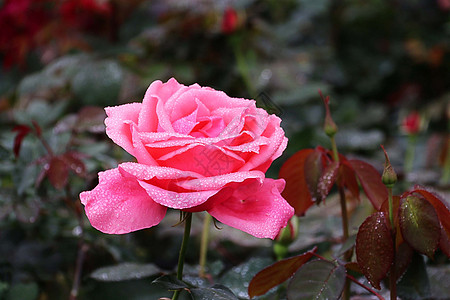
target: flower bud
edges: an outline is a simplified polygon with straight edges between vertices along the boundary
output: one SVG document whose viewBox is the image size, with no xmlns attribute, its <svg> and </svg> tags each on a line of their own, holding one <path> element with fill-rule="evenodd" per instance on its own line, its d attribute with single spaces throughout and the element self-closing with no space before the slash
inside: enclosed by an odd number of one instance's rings
<svg viewBox="0 0 450 300">
<path fill-rule="evenodd" d="M 381 146 L 384 152 L 385 158 L 385 162 L 384 169 L 382 175 L 382 180 L 383 184 L 390 188 L 397 182 L 397 175 L 394 169 L 391 164 L 388 156 L 386 151 L 382 145 Z"/>
<path fill-rule="evenodd" d="M 287 226 L 285 228 L 281 229 L 279 233 L 275 239 L 274 250 L 277 259 L 282 259 L 286 257 L 288 253 L 288 246 L 297 238 L 298 234 L 299 221 L 298 217 L 294 215 L 288 222 Z"/>
<path fill-rule="evenodd" d="M 330 110 L 329 107 L 329 96 L 325 97 L 322 94 L 320 90 L 319 93 L 321 97 L 324 102 L 326 112 L 324 126 L 324 130 L 328 137 L 332 137 L 337 133 L 338 129 L 338 128 L 331 116 Z"/>
</svg>

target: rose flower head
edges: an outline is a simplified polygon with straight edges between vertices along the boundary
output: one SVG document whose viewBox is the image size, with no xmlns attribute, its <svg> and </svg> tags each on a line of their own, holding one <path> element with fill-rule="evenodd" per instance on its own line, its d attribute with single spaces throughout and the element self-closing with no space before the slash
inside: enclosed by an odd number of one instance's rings
<svg viewBox="0 0 450 300">
<path fill-rule="evenodd" d="M 224 92 L 197 85 L 184 86 L 172 78 L 166 83 L 154 81 L 146 92 L 142 103 L 132 103 L 106 108 L 106 133 L 112 140 L 136 158 L 137 162 L 121 163 L 117 168 L 99 172 L 99 183 L 93 190 L 80 193 L 80 197 L 92 226 L 105 233 L 116 234 L 126 233 L 157 225 L 164 217 L 168 208 L 191 212 L 206 211 L 219 221 L 260 238 L 274 238 L 292 216 L 295 211 L 280 195 L 285 185 L 285 180 L 265 178 L 265 173 L 274 159 L 280 156 L 286 147 L 287 139 L 280 125 L 281 120 L 276 115 L 270 115 L 264 110 L 256 107 L 254 100 L 228 97 Z"/>
</svg>

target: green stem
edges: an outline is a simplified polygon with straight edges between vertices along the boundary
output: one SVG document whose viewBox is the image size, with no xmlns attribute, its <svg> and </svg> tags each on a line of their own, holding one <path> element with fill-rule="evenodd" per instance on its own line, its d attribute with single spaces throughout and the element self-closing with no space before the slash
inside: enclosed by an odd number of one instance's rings
<svg viewBox="0 0 450 300">
<path fill-rule="evenodd" d="M 410 173 L 413 169 L 414 160 L 417 136 L 415 135 L 410 135 L 408 138 L 408 144 L 406 149 L 405 158 L 404 169 L 406 174 Z"/>
<path fill-rule="evenodd" d="M 394 226 L 393 209 L 393 196 L 392 187 L 387 186 L 388 193 L 388 197 L 389 213 L 389 218 L 392 232 L 393 230 L 394 232 Z"/>
<path fill-rule="evenodd" d="M 209 238 L 210 226 L 212 218 L 208 213 L 206 213 L 204 221 L 201 240 L 200 251 L 200 259 L 199 263 L 200 265 L 200 269 L 199 273 L 200 277 L 204 277 L 205 275 L 205 268 Z"/>
<path fill-rule="evenodd" d="M 333 160 L 337 162 L 339 162 L 339 157 L 337 147 L 334 136 L 332 136 L 330 137 L 332 149 L 333 155 Z"/>
<path fill-rule="evenodd" d="M 177 271 L 177 279 L 182 280 L 182 276 L 184 263 L 185 255 L 187 250 L 187 246 L 189 241 L 191 225 L 192 221 L 192 213 L 186 213 L 187 215 L 185 219 L 185 228 L 182 242 L 181 247 L 179 254 L 178 266 Z M 177 300 L 179 296 L 180 292 L 180 290 L 178 290 L 174 292 L 172 299 L 173 300 Z"/>
</svg>

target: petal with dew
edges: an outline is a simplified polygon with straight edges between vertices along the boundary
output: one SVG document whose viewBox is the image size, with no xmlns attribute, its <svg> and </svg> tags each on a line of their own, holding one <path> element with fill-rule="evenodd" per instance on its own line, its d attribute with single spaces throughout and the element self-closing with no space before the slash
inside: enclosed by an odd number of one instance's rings
<svg viewBox="0 0 450 300">
<path fill-rule="evenodd" d="M 107 116 L 105 120 L 106 130 L 106 134 L 117 144 L 123 148 L 128 152 L 132 154 L 133 152 L 132 129 L 132 123 L 137 124 L 140 110 L 142 105 L 141 103 L 131 103 L 112 107 L 106 107 L 105 109 Z"/>
<path fill-rule="evenodd" d="M 167 208 L 153 201 L 142 187 L 141 187 L 136 179 L 122 176 L 118 168 L 99 173 L 99 184 L 91 191 L 82 192 L 80 195 L 81 202 L 85 205 L 85 212 L 93 227 L 105 233 L 112 234 L 123 234 L 157 225 L 164 218 Z"/>
<path fill-rule="evenodd" d="M 225 224 L 248 233 L 259 238 L 269 238 L 274 239 L 282 228 L 286 227 L 288 220 L 294 215 L 294 209 L 281 197 L 280 192 L 283 190 L 285 183 L 283 179 L 275 180 L 266 178 L 262 185 L 256 180 L 249 180 L 243 183 L 236 185 L 232 191 L 226 189 L 214 197 L 214 201 L 218 201 L 207 211 L 216 219 Z"/>
</svg>

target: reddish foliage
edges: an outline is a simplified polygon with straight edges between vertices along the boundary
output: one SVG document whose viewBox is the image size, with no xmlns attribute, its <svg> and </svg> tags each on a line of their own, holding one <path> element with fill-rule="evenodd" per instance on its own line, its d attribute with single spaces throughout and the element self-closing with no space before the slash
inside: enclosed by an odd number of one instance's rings
<svg viewBox="0 0 450 300">
<path fill-rule="evenodd" d="M 313 256 L 317 249 L 316 247 L 311 250 L 305 253 L 279 261 L 275 263 L 270 266 L 265 268 L 256 274 L 251 281 L 248 288 L 248 293 L 251 299 L 255 296 L 263 295 L 272 288 L 280 284 L 288 279 L 303 265 Z"/>
<path fill-rule="evenodd" d="M 23 140 L 26 135 L 32 131 L 32 130 L 29 126 L 23 125 L 18 125 L 13 128 L 13 131 L 17 131 L 18 133 L 14 140 L 13 152 L 14 152 L 15 157 L 18 157 L 22 143 Z"/>
<path fill-rule="evenodd" d="M 307 209 L 313 205 L 314 203 L 308 189 L 305 177 L 304 167 L 305 161 L 309 154 L 314 153 L 314 149 L 305 149 L 300 151 L 299 151 L 290 157 L 282 166 L 279 173 L 279 177 L 285 179 L 286 183 L 286 187 L 282 193 L 282 195 L 295 210 L 295 214 L 298 216 L 304 215 Z"/>
<path fill-rule="evenodd" d="M 391 233 L 387 224 L 387 219 L 384 212 L 376 212 L 367 218 L 360 227 L 357 235 L 356 244 L 356 252 L 358 265 L 365 276 L 368 280 L 375 288 L 380 289 L 380 283 L 390 269 L 394 258 L 394 251 Z"/>
</svg>

